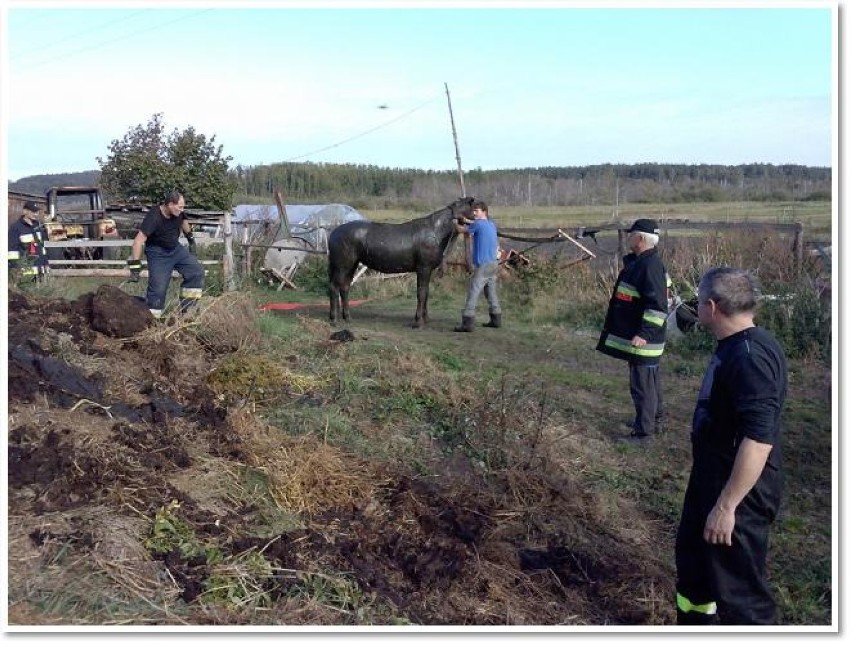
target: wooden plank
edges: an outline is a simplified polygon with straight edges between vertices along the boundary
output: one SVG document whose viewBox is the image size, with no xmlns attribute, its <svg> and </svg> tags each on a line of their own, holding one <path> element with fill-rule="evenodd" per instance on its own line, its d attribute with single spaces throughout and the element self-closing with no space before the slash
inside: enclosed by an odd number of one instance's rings
<svg viewBox="0 0 852 646">
<path fill-rule="evenodd" d="M 111 277 L 122 278 L 130 278 L 130 271 L 126 269 L 90 269 L 80 268 L 56 269 L 50 268 L 50 276 L 55 277 L 92 277 L 107 278 Z M 140 275 L 143 279 L 148 277 L 148 270 L 142 270 Z M 176 272 L 172 272 L 172 278 L 176 278 L 181 276 Z"/>
<path fill-rule="evenodd" d="M 109 239 L 101 240 L 79 239 L 71 239 L 69 240 L 45 241 L 45 248 L 74 248 L 97 247 L 131 247 L 133 243 L 133 239 Z"/>
<path fill-rule="evenodd" d="M 65 259 L 61 260 L 49 260 L 50 268 L 74 265 L 81 265 L 87 267 L 112 266 L 126 267 L 127 260 L 102 260 L 80 259 Z M 201 265 L 219 265 L 221 261 L 217 260 L 198 260 Z M 147 264 L 147 261 L 143 260 L 143 265 Z"/>
<path fill-rule="evenodd" d="M 244 248 L 252 248 L 273 249 L 301 251 L 307 254 L 309 253 L 316 254 L 327 255 L 327 251 L 321 251 L 300 247 L 295 247 L 281 246 L 277 244 L 269 244 L 247 243 L 237 245 Z"/>
<path fill-rule="evenodd" d="M 568 234 L 563 231 L 562 229 L 558 229 L 559 234 L 566 239 L 570 241 L 578 247 L 584 252 L 592 258 L 596 258 L 596 255 L 589 250 L 584 246 Z"/>
<path fill-rule="evenodd" d="M 231 217 L 230 211 L 225 211 L 224 215 L 223 232 L 225 251 L 223 259 L 223 278 L 226 291 L 232 291 L 236 290 L 236 284 L 234 276 L 233 234 L 232 232 Z"/>
<path fill-rule="evenodd" d="M 283 200 L 282 192 L 279 190 L 274 191 L 274 197 L 277 207 L 279 218 L 279 233 L 283 235 L 285 239 L 291 237 L 289 220 Z"/>
</svg>

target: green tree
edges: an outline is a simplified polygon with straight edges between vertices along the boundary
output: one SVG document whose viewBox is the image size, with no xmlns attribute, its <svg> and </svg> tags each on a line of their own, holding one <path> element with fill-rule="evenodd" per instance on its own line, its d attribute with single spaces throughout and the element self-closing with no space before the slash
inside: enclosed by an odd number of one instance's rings
<svg viewBox="0 0 852 646">
<path fill-rule="evenodd" d="M 166 192 L 176 189 L 183 193 L 189 207 L 212 210 L 225 210 L 231 207 L 237 184 L 229 169 L 230 156 L 222 157 L 222 145 L 216 146 L 214 137 L 208 138 L 189 127 L 182 131 L 176 129 L 170 134 L 166 134 L 161 112 L 153 115 L 146 125 L 141 124 L 129 129 L 121 140 L 113 140 L 109 147 L 109 156 L 97 159 L 101 169 L 100 186 L 111 198 L 152 202 L 158 202 Z"/>
</svg>

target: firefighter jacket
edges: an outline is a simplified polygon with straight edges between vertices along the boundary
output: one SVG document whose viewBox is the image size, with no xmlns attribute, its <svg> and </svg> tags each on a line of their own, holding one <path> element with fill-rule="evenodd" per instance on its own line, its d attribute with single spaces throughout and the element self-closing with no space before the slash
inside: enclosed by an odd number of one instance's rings
<svg viewBox="0 0 852 646">
<path fill-rule="evenodd" d="M 35 276 L 45 273 L 49 263 L 45 246 L 46 234 L 41 224 L 36 220 L 31 224 L 21 217 L 9 228 L 8 247 L 8 252 L 7 256 L 9 269 L 20 269 L 22 274 Z"/>
<path fill-rule="evenodd" d="M 644 365 L 656 365 L 664 352 L 668 304 L 667 273 L 655 247 L 638 254 L 628 254 L 624 260 L 624 267 L 618 276 L 610 301 L 603 329 L 596 349 L 613 357 Z M 630 340 L 637 335 L 646 340 L 646 345 L 642 347 L 633 347 Z"/>
</svg>

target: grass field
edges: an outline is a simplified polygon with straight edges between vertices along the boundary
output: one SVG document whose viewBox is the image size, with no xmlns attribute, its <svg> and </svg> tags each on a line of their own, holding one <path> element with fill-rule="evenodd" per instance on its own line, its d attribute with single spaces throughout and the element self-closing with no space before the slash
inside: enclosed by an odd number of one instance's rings
<svg viewBox="0 0 852 646">
<path fill-rule="evenodd" d="M 478 501 L 491 506 L 471 574 L 430 597 L 425 584 L 403 604 L 381 604 L 346 572 L 322 569 L 301 583 L 290 605 L 306 598 L 324 608 L 310 623 L 405 623 L 429 600 L 439 617 L 482 623 L 635 624 L 659 626 L 673 623 L 674 539 L 690 464 L 689 430 L 696 394 L 714 343 L 702 330 L 675 338 L 669 343 L 663 364 L 668 415 L 667 430 L 645 449 L 618 443 L 632 410 L 625 364 L 594 351 L 613 276 L 583 263 L 569 268 L 543 258 L 528 272 L 506 272 L 501 285 L 504 327 L 461 334 L 451 331 L 459 323 L 467 275 L 456 268 L 432 282 L 429 323 L 423 330 L 410 329 L 415 305 L 413 276 L 383 278 L 368 273 L 353 289 L 351 297 L 365 301 L 352 309 L 351 343 L 332 342 L 324 286 L 324 263 L 318 258 L 295 273 L 302 291 L 277 291 L 246 280 L 241 287 L 253 304 L 287 301 L 308 304 L 302 310 L 256 314 L 261 336 L 256 345 L 215 361 L 255 366 L 260 355 L 295 380 L 296 396 L 284 401 L 252 400 L 256 379 L 243 391 L 238 379 L 222 379 L 221 396 L 239 401 L 239 411 L 252 411 L 280 437 L 315 441 L 318 455 L 340 450 L 350 465 L 380 464 L 439 489 L 441 508 L 475 509 Z M 785 338 L 813 337 L 814 343 L 790 357 L 790 390 L 785 409 L 784 456 L 787 479 L 784 505 L 772 531 L 768 571 L 783 625 L 829 626 L 838 582 L 832 579 L 833 508 L 835 432 L 831 412 L 832 376 L 830 355 L 811 332 L 813 310 L 767 310 L 763 318 Z M 705 246 L 691 259 L 671 258 L 680 275 L 728 260 L 758 269 L 779 284 L 789 281 L 789 252 L 762 239 L 740 239 Z M 341 508 L 332 506 L 329 481 L 313 480 L 313 490 L 302 494 L 300 504 L 318 506 L 323 514 L 283 508 L 258 494 L 252 503 L 267 512 L 258 522 L 318 526 L 331 546 L 345 527 Z M 545 227 L 599 223 L 602 213 L 519 209 L 510 213 L 494 208 L 492 214 L 502 226 Z M 257 623 L 294 621 L 288 611 L 242 607 L 228 614 L 178 603 L 170 609 L 189 621 Z M 511 569 L 515 554 L 565 554 L 565 550 L 586 565 L 578 579 L 553 579 L 557 564 L 544 575 Z M 36 583 L 10 579 L 10 602 L 47 604 Z M 830 231 L 830 209 L 825 205 L 802 205 L 795 219 Z M 95 284 L 55 280 L 48 295 L 73 298 Z M 74 605 L 60 589 L 48 597 L 51 622 Z M 423 516 L 384 526 L 381 533 L 401 536 Z M 750 205 L 748 217 L 772 218 L 781 205 Z M 164 622 L 155 608 L 140 605 L 134 622 Z M 708 220 L 722 219 L 724 204 L 695 207 Z M 47 564 L 40 577 L 72 576 L 56 561 Z M 419 214 L 364 213 L 373 220 L 400 221 Z M 277 474 L 270 457 L 258 456 L 259 474 Z M 227 475 L 210 468 L 196 478 L 202 481 Z M 186 491 L 203 501 L 202 489 Z M 632 209 L 630 217 L 655 213 Z M 481 302 L 478 324 L 487 320 Z"/>
<path fill-rule="evenodd" d="M 497 205 L 490 206 L 489 214 L 497 223 L 499 227 L 512 228 L 529 228 L 571 226 L 589 226 L 618 221 L 627 223 L 639 217 L 653 217 L 664 223 L 666 219 L 685 219 L 690 221 L 791 223 L 800 221 L 810 232 L 824 236 L 831 231 L 831 204 L 827 202 L 741 202 L 721 203 L 665 204 L 620 204 L 617 215 L 614 205 L 603 205 L 596 207 L 505 207 Z M 391 210 L 362 212 L 369 220 L 388 222 L 399 222 L 425 215 L 414 211 Z"/>
</svg>

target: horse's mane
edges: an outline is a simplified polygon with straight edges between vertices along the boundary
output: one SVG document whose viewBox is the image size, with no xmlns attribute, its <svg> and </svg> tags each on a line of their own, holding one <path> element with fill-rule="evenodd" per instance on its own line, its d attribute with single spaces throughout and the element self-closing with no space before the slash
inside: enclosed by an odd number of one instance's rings
<svg viewBox="0 0 852 646">
<path fill-rule="evenodd" d="M 466 198 L 459 198 L 448 205 L 429 214 L 409 221 L 412 222 L 419 220 L 424 220 L 428 219 L 432 221 L 439 219 L 447 213 L 452 213 L 452 206 L 458 202 L 462 201 Z"/>
</svg>

